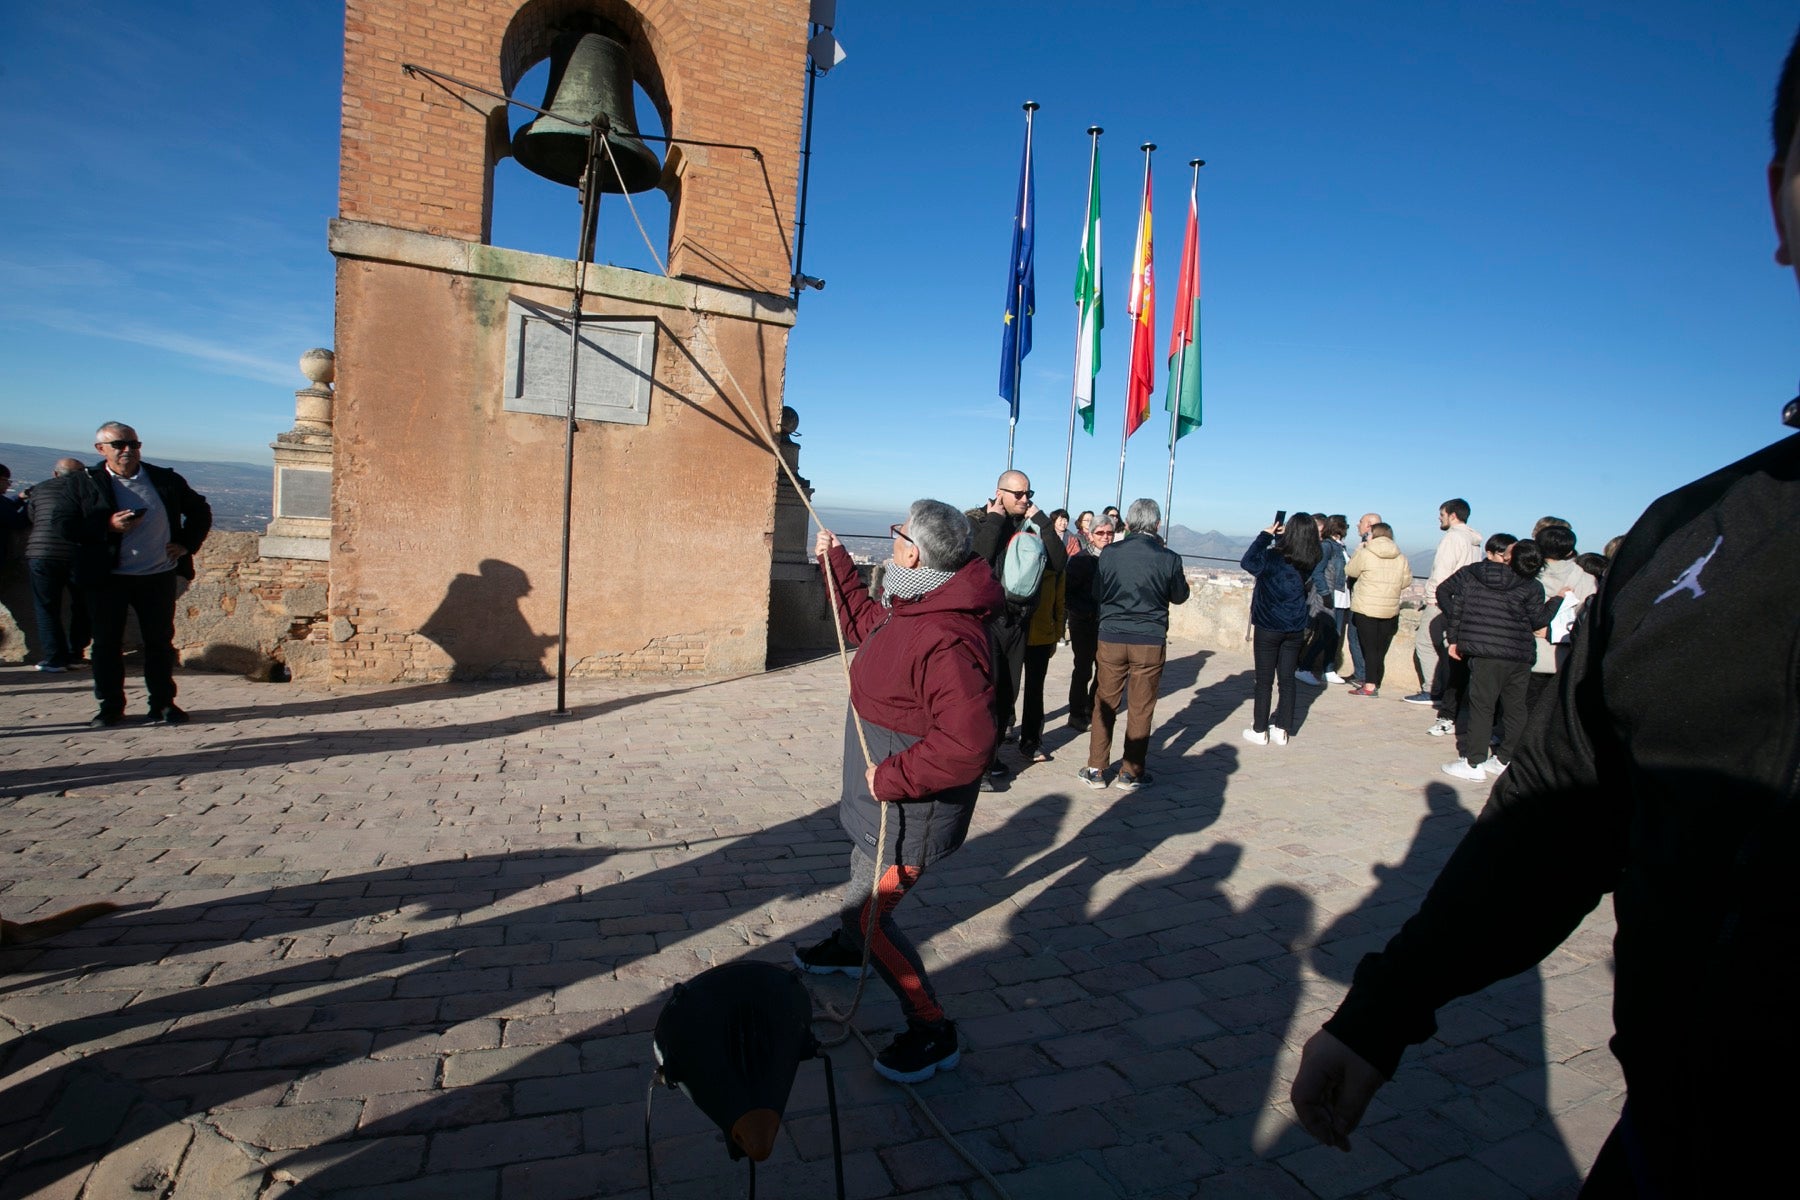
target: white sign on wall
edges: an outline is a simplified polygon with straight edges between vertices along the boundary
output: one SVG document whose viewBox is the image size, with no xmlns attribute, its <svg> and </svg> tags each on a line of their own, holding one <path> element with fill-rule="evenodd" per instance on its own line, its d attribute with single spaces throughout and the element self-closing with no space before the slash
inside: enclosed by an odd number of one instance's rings
<svg viewBox="0 0 1800 1200">
<path fill-rule="evenodd" d="M 580 322 L 575 409 L 576 418 L 640 425 L 647 424 L 652 389 L 656 323 L 651 319 L 583 317 Z M 513 299 L 509 304 L 506 362 L 503 396 L 505 411 L 566 417 L 570 360 L 568 313 Z"/>
</svg>

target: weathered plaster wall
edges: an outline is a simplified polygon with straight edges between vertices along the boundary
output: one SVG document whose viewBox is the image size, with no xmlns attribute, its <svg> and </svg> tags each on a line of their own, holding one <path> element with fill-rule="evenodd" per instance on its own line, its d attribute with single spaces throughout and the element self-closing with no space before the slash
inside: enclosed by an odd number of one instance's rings
<svg viewBox="0 0 1800 1200">
<path fill-rule="evenodd" d="M 564 424 L 560 418 L 505 411 L 501 397 L 509 299 L 567 305 L 567 295 L 533 280 L 569 270 L 560 260 L 491 249 L 441 270 L 442 239 L 391 236 L 340 227 L 332 560 L 332 671 L 336 678 L 366 682 L 547 674 L 554 670 Z M 766 651 L 776 461 L 752 422 L 767 430 L 779 413 L 788 314 L 762 321 L 748 299 L 729 312 L 731 297 L 630 272 L 595 269 L 591 282 L 603 290 L 586 312 L 658 321 L 654 384 L 646 426 L 581 421 L 576 443 L 569 621 L 569 666 L 573 675 L 687 671 L 735 675 L 762 668 Z"/>
</svg>

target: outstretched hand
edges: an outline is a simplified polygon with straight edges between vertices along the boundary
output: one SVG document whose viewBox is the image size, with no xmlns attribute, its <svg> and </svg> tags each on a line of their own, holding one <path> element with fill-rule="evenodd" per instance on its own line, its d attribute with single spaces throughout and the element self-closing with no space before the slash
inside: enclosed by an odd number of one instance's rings
<svg viewBox="0 0 1800 1200">
<path fill-rule="evenodd" d="M 1304 1129 L 1322 1143 L 1348 1152 L 1351 1148 L 1348 1135 L 1358 1126 L 1371 1099 L 1385 1080 L 1379 1071 L 1332 1034 L 1321 1029 L 1306 1043 L 1290 1095 L 1298 1120 Z"/>
<path fill-rule="evenodd" d="M 830 549 L 841 545 L 837 537 L 828 530 L 821 528 L 818 533 L 815 544 L 815 557 L 825 557 Z"/>
</svg>

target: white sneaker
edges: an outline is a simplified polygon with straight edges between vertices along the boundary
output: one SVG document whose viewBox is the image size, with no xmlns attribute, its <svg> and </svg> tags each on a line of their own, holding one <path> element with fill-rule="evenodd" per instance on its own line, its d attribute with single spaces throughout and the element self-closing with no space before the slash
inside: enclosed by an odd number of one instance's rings
<svg viewBox="0 0 1800 1200">
<path fill-rule="evenodd" d="M 1447 775 L 1471 782 L 1486 782 L 1490 776 L 1482 766 L 1473 766 L 1464 759 L 1460 758 L 1449 763 L 1444 764 L 1441 769 Z"/>
<path fill-rule="evenodd" d="M 1297 682 L 1311 686 L 1318 687 L 1325 686 L 1325 681 L 1321 680 L 1315 673 L 1308 671 L 1300 671 L 1296 670 L 1294 677 Z"/>
<path fill-rule="evenodd" d="M 1430 736 L 1443 736 L 1455 734 L 1455 724 L 1453 720 L 1440 718 L 1433 723 L 1427 731 Z"/>
<path fill-rule="evenodd" d="M 1271 726 L 1268 732 L 1268 740 L 1275 745 L 1287 745 L 1289 738 L 1287 731 L 1279 727 Z"/>
<path fill-rule="evenodd" d="M 1481 765 L 1481 769 L 1490 777 L 1497 777 L 1507 770 L 1508 764 L 1500 761 L 1494 756 L 1490 755 Z"/>
<path fill-rule="evenodd" d="M 1346 683 L 1347 679 L 1336 672 L 1328 670 L 1324 676 L 1325 682 L 1329 684 L 1338 685 Z"/>
<path fill-rule="evenodd" d="M 1259 732 L 1252 728 L 1246 728 L 1241 732 L 1244 740 L 1254 745 L 1265 746 L 1269 744 L 1270 736 L 1268 732 Z"/>
</svg>

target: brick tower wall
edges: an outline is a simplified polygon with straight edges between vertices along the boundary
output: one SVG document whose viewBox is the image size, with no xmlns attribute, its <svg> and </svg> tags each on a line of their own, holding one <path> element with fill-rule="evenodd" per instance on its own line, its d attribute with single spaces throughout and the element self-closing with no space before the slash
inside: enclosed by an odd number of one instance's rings
<svg viewBox="0 0 1800 1200">
<path fill-rule="evenodd" d="M 582 420 L 577 433 L 569 609 L 570 673 L 739 673 L 761 669 L 766 655 L 776 461 L 755 429 L 778 419 L 792 307 L 786 292 L 805 64 L 806 5 L 796 0 L 622 4 L 434 2 L 430 0 L 350 0 L 347 5 L 340 216 L 330 232 L 338 276 L 330 609 L 332 676 L 359 682 L 541 674 L 555 669 L 564 420 L 506 409 L 502 398 L 509 302 L 567 310 L 573 262 L 485 246 L 492 175 L 491 130 L 505 126 L 428 81 L 401 73 L 406 61 L 503 91 L 546 52 L 555 19 L 578 7 L 604 14 L 633 40 L 637 75 L 675 137 L 754 144 L 764 156 L 707 148 L 671 152 L 671 279 L 615 268 L 589 267 L 585 314 L 657 321 L 651 402 L 643 426 Z"/>
</svg>

